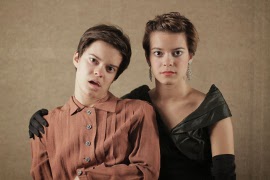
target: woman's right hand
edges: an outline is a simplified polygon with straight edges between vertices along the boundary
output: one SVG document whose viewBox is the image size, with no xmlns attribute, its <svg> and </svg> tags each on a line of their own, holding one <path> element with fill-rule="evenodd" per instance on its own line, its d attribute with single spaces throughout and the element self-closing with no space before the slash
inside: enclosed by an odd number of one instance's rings
<svg viewBox="0 0 270 180">
<path fill-rule="evenodd" d="M 46 109 L 41 109 L 39 110 L 33 114 L 31 118 L 30 117 L 29 128 L 29 137 L 34 139 L 35 138 L 34 135 L 39 136 L 37 137 L 41 137 L 41 133 L 40 133 L 41 131 L 44 135 L 44 127 L 42 126 L 48 127 L 48 123 L 43 117 L 43 116 L 48 114 L 48 110 Z"/>
</svg>

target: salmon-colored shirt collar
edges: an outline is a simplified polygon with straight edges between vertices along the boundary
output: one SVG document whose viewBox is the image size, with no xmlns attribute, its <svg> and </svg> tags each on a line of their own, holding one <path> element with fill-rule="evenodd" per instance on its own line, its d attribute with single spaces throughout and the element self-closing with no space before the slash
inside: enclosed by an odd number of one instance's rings
<svg viewBox="0 0 270 180">
<path fill-rule="evenodd" d="M 115 112 L 117 103 L 117 101 L 120 99 L 116 97 L 111 93 L 109 91 L 108 94 L 105 98 L 103 98 L 96 103 L 90 106 L 91 108 L 95 107 L 93 108 L 99 109 L 105 111 L 111 112 Z M 68 104 L 70 108 L 70 115 L 73 115 L 87 107 L 87 106 L 81 104 L 75 97 L 76 96 L 72 96 L 69 101 Z"/>
</svg>

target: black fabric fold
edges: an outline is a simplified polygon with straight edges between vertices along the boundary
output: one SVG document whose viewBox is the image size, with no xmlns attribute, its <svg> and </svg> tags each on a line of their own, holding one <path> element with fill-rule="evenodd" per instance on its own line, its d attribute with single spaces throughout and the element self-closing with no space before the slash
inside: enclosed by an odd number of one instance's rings
<svg viewBox="0 0 270 180">
<path fill-rule="evenodd" d="M 218 121 L 231 116 L 231 113 L 229 108 L 223 96 L 217 87 L 213 84 L 210 89 L 205 98 L 198 108 L 189 115 L 182 121 L 171 130 L 171 134 L 186 132 L 201 128 L 206 127 L 215 123 Z"/>
<path fill-rule="evenodd" d="M 209 139 L 208 129 L 202 129 L 208 127 L 221 120 L 231 116 L 230 110 L 226 102 L 218 88 L 214 85 L 212 85 L 204 100 L 198 108 L 172 129 L 170 135 L 172 139 L 179 151 L 180 151 L 189 158 L 195 160 L 204 160 L 205 158 L 204 152 L 206 143 L 210 144 Z"/>
</svg>

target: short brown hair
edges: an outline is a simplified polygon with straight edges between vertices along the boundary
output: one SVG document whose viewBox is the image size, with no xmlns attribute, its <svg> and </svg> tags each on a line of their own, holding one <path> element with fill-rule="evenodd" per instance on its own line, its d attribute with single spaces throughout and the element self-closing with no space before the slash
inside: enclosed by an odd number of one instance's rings
<svg viewBox="0 0 270 180">
<path fill-rule="evenodd" d="M 145 32 L 143 40 L 143 47 L 145 51 L 145 55 L 147 59 L 149 59 L 150 51 L 150 35 L 152 32 L 159 31 L 165 32 L 180 33 L 184 32 L 186 36 L 189 53 L 193 54 L 194 56 L 196 51 L 199 38 L 199 37 L 194 25 L 191 23 L 189 19 L 182 15 L 178 12 L 171 12 L 169 13 L 164 14 L 160 15 L 157 15 L 154 19 L 149 21 L 146 23 Z"/>
<path fill-rule="evenodd" d="M 85 50 L 94 42 L 98 40 L 100 40 L 105 42 L 111 45 L 119 51 L 122 56 L 122 60 L 119 68 L 117 72 L 114 80 L 116 80 L 119 76 L 128 66 L 129 65 L 132 52 L 131 49 L 130 41 L 127 35 L 125 35 L 121 29 L 115 26 L 102 24 L 100 25 L 94 26 L 86 30 L 84 34 L 82 36 L 79 43 L 77 48 L 78 56 L 81 57 Z"/>
</svg>

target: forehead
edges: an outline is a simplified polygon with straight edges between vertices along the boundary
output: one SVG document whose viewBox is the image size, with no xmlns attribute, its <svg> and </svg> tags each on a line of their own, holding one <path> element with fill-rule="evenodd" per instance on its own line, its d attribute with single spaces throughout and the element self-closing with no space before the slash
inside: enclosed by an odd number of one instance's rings
<svg viewBox="0 0 270 180">
<path fill-rule="evenodd" d="M 99 58 L 100 60 L 105 61 L 108 63 L 115 64 L 115 65 L 120 64 L 122 60 L 122 56 L 119 50 L 114 47 L 110 44 L 104 41 L 99 40 L 94 42 L 87 48 L 86 47 L 85 53 L 84 51 L 83 55 L 93 55 Z"/>
<path fill-rule="evenodd" d="M 150 39 L 150 47 L 153 48 L 172 48 L 183 47 L 187 47 L 187 43 L 186 36 L 184 32 L 180 33 L 163 32 L 157 31 L 152 33 L 151 32 Z"/>
</svg>

